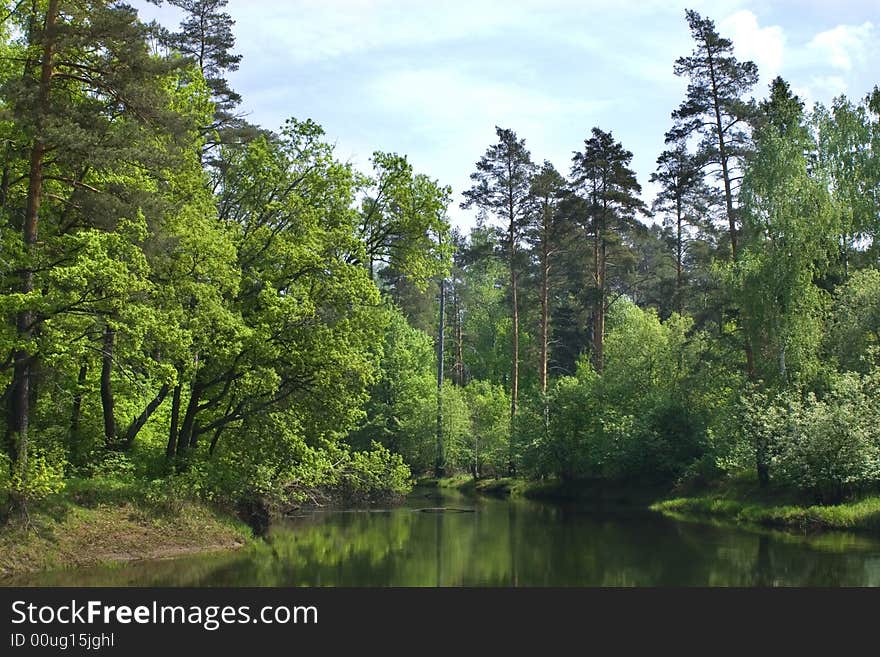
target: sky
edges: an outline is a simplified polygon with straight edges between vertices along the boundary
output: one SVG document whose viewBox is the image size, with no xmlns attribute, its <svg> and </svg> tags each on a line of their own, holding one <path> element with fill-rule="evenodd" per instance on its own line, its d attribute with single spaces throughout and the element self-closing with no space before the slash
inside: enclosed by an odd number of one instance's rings
<svg viewBox="0 0 880 657">
<path fill-rule="evenodd" d="M 310 118 L 322 125 L 339 158 L 369 172 L 369 156 L 376 150 L 405 154 L 416 170 L 452 187 L 454 200 L 448 211 L 452 223 L 466 230 L 475 223 L 475 212 L 458 207 L 476 161 L 496 139 L 495 126 L 513 129 L 525 141 L 535 163 L 550 160 L 563 175 L 568 173 L 573 152 L 581 149 L 593 126 L 609 131 L 634 155 L 632 164 L 649 205 L 657 189 L 648 182 L 671 122 L 670 114 L 683 100 L 688 81 L 673 74 L 674 61 L 694 49 L 685 18 L 685 6 L 713 19 L 721 35 L 733 40 L 736 57 L 756 61 L 761 77 L 752 95 L 764 98 L 771 79 L 781 74 L 808 105 L 829 102 L 840 93 L 859 100 L 880 82 L 880 2 L 876 0 L 711 0 L 444 0 L 230 0 L 226 9 L 235 21 L 236 49 L 243 57 L 239 70 L 229 75 L 230 85 L 244 97 L 241 110 L 251 122 L 276 130 L 289 117 Z M 179 11 L 167 5 L 159 7 L 137 0 L 141 16 L 172 28 L 180 21 Z"/>
</svg>

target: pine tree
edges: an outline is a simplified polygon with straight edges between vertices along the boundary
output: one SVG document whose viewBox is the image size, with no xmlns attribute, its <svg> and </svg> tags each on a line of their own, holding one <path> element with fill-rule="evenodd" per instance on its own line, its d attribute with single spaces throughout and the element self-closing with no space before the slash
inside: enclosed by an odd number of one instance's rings
<svg viewBox="0 0 880 657">
<path fill-rule="evenodd" d="M 552 298 L 557 260 L 560 253 L 566 246 L 572 232 L 572 224 L 566 214 L 559 210 L 568 192 L 567 182 L 549 161 L 545 161 L 541 169 L 532 177 L 531 186 L 532 204 L 532 218 L 526 234 L 528 241 L 533 244 L 538 258 L 540 285 L 540 343 L 539 382 L 542 393 L 546 393 L 548 381 L 549 345 L 551 332 Z"/>
<path fill-rule="evenodd" d="M 718 35 L 713 21 L 692 10 L 686 10 L 686 18 L 696 47 L 690 56 L 678 58 L 673 71 L 679 76 L 686 76 L 690 79 L 685 100 L 672 114 L 674 125 L 667 135 L 666 143 L 676 143 L 695 135 L 702 137 L 696 157 L 702 166 L 716 166 L 723 186 L 726 215 L 732 257 L 736 259 L 738 246 L 737 211 L 734 205 L 737 188 L 741 179 L 740 170 L 743 158 L 750 148 L 748 124 L 754 110 L 749 103 L 742 100 L 742 96 L 754 86 L 758 78 L 757 66 L 752 61 L 740 62 L 733 56 L 733 42 Z"/>
<path fill-rule="evenodd" d="M 634 172 L 629 166 L 633 156 L 608 132 L 593 127 L 591 138 L 585 140 L 584 152 L 574 154 L 571 175 L 574 185 L 587 205 L 584 226 L 592 242 L 593 257 L 592 264 L 592 363 L 597 372 L 601 372 L 604 364 L 603 352 L 606 314 L 609 303 L 608 293 L 609 289 L 608 273 L 609 253 L 633 226 L 637 224 L 636 213 L 648 211 L 638 196 L 641 190 Z"/>
<path fill-rule="evenodd" d="M 466 200 L 462 204 L 463 208 L 476 207 L 502 220 L 505 225 L 504 245 L 509 273 L 511 301 L 512 338 L 511 375 L 511 431 L 517 414 L 519 383 L 519 316 L 518 283 L 520 248 L 524 227 L 528 217 L 530 198 L 530 184 L 534 166 L 524 140 L 518 139 L 514 131 L 495 126 L 498 142 L 490 147 L 476 164 L 476 171 L 470 175 L 475 184 L 463 193 Z M 513 466 L 511 432 L 511 467 Z"/>
<path fill-rule="evenodd" d="M 67 3 L 51 0 L 46 3 L 17 4 L 9 17 L 22 33 L 20 73 L 9 78 L 2 91 L 15 132 L 10 138 L 4 167 L 3 214 L 7 226 L 19 233 L 17 280 L 4 282 L 4 288 L 17 292 L 16 333 L 12 380 L 7 393 L 8 450 L 21 469 L 26 469 L 31 411 L 38 397 L 35 386 L 41 350 L 36 343 L 48 319 L 74 313 L 94 317 L 99 324 L 113 321 L 110 306 L 120 298 L 111 274 L 99 282 L 101 272 L 92 270 L 87 289 L 73 290 L 58 280 L 57 268 L 72 262 L 85 248 L 108 249 L 118 236 L 103 237 L 99 231 L 113 231 L 125 220 L 136 221 L 140 210 L 151 210 L 151 194 L 144 178 L 178 158 L 174 145 L 187 123 L 171 111 L 166 82 L 177 64 L 155 55 L 149 47 L 153 27 L 140 23 L 133 8 L 112 2 Z M 79 236 L 85 228 L 94 232 Z"/>
<path fill-rule="evenodd" d="M 689 243 L 693 238 L 692 232 L 700 227 L 702 220 L 708 213 L 709 191 L 705 184 L 703 174 L 694 157 L 688 154 L 685 141 L 678 141 L 673 148 L 662 152 L 657 161 L 657 169 L 651 176 L 650 181 L 659 184 L 661 188 L 653 204 L 652 211 L 666 215 L 664 225 L 672 229 L 676 273 L 673 306 L 680 315 L 683 311 L 685 304 L 685 262 Z"/>
</svg>

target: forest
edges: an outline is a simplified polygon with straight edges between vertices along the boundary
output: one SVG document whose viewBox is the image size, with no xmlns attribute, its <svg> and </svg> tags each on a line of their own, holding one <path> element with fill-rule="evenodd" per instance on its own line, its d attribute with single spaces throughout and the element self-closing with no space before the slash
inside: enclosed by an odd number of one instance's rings
<svg viewBox="0 0 880 657">
<path fill-rule="evenodd" d="M 761 90 L 755 63 L 738 59 L 712 19 L 689 9 L 684 17 L 693 39 L 668 66 L 687 83 L 649 181 L 637 181 L 631 154 L 609 126 L 592 127 L 565 162 L 542 161 L 513 126 L 496 127 L 495 141 L 477 154 L 461 205 L 480 217 L 468 235 L 452 228 L 448 215 L 454 191 L 397 152 L 377 150 L 363 172 L 339 157 L 317 121 L 293 117 L 280 127 L 253 126 L 240 111 L 242 99 L 226 78 L 241 62 L 225 0 L 167 0 L 186 14 L 178 27 L 141 22 L 135 9 L 117 1 L 0 2 L 0 390 L 5 421 L 0 454 L 0 517 L 8 519 L 60 497 L 127 496 L 170 507 L 190 499 L 229 509 L 255 503 L 278 509 L 333 499 L 352 504 L 400 498 L 422 476 L 514 477 L 532 481 L 605 481 L 624 485 L 703 486 L 738 478 L 792 492 L 808 503 L 835 504 L 877 491 L 880 477 L 880 89 L 808 108 L 782 77 Z M 661 191 L 647 202 L 640 185 L 648 182 Z"/>
</svg>

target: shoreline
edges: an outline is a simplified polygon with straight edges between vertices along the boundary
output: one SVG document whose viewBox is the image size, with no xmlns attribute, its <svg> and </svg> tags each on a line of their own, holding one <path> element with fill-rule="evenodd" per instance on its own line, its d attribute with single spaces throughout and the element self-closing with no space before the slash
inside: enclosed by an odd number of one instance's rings
<svg viewBox="0 0 880 657">
<path fill-rule="evenodd" d="M 239 550 L 254 540 L 250 528 L 233 516 L 197 503 L 187 503 L 176 513 L 151 511 L 130 502 L 119 504 L 100 504 L 93 507 L 72 506 L 60 512 L 43 509 L 32 511 L 29 518 L 17 517 L 9 520 L 0 529 L 0 587 L 6 579 L 22 575 L 109 565 L 121 565 L 139 561 L 168 559 L 202 553 Z"/>
<path fill-rule="evenodd" d="M 751 481 L 732 481 L 711 489 L 704 489 L 683 494 L 672 491 L 666 486 L 639 484 L 621 484 L 599 481 L 566 482 L 556 481 L 537 482 L 511 478 L 473 480 L 470 476 L 422 480 L 420 485 L 442 489 L 454 489 L 464 494 L 508 498 L 522 498 L 564 503 L 569 502 L 606 508 L 611 507 L 650 510 L 678 520 L 700 521 L 721 520 L 746 529 L 758 527 L 805 533 L 836 531 L 856 532 L 880 536 L 880 495 L 875 493 L 835 505 L 804 504 L 787 491 L 773 490 L 762 491 Z"/>
<path fill-rule="evenodd" d="M 250 527 L 232 513 L 195 502 L 186 502 L 174 510 L 150 508 L 131 500 L 84 505 L 69 502 L 32 510 L 29 519 L 18 515 L 0 526 L 0 586 L 6 586 L 5 581 L 22 575 L 159 560 L 195 555 L 240 550 L 256 540 Z M 520 498 L 559 503 L 571 503 L 599 509 L 629 509 L 650 510 L 680 521 L 711 523 L 719 521 L 745 529 L 771 529 L 808 535 L 841 531 L 880 536 L 880 496 L 875 495 L 833 506 L 800 505 L 780 491 L 760 491 L 746 482 L 729 482 L 724 486 L 679 496 L 658 485 L 632 484 L 625 485 L 599 481 L 563 482 L 551 480 L 540 482 L 511 478 L 473 480 L 469 475 L 439 479 L 423 479 L 417 482 L 417 489 L 454 490 L 465 495 L 512 499 Z"/>
</svg>

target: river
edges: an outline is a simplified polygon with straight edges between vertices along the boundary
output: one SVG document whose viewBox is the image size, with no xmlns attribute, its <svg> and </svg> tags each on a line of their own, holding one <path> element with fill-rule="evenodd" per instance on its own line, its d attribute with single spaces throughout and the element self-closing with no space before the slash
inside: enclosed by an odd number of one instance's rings
<svg viewBox="0 0 880 657">
<path fill-rule="evenodd" d="M 309 512 L 274 525 L 265 540 L 237 551 L 85 569 L 57 571 L 19 577 L 5 584 L 33 586 L 606 586 L 880 586 L 880 540 L 843 533 L 806 536 L 675 520 L 651 512 L 607 511 L 522 500 L 473 499 L 417 490 L 403 507 L 387 510 Z"/>
</svg>

